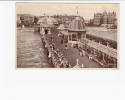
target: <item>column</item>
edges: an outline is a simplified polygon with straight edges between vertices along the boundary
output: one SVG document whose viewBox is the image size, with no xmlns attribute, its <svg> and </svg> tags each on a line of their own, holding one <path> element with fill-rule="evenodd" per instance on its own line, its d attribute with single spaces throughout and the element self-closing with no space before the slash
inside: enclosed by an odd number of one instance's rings
<svg viewBox="0 0 125 100">
<path fill-rule="evenodd" d="M 51 29 L 49 27 L 48 32 L 48 34 L 51 34 Z"/>
<path fill-rule="evenodd" d="M 40 35 L 42 32 L 42 28 L 40 26 Z"/>
<path fill-rule="evenodd" d="M 71 42 L 72 40 L 72 33 L 71 35 Z"/>
<path fill-rule="evenodd" d="M 86 33 L 84 36 L 85 40 L 86 38 Z"/>
<path fill-rule="evenodd" d="M 69 34 L 68 36 L 68 44 L 69 42 Z"/>
<path fill-rule="evenodd" d="M 113 59 L 114 63 L 114 68 L 116 64 L 115 63 L 115 59 Z"/>
<path fill-rule="evenodd" d="M 106 54 L 102 53 L 103 60 L 105 63 L 105 58 L 104 60 L 105 55 Z"/>
</svg>

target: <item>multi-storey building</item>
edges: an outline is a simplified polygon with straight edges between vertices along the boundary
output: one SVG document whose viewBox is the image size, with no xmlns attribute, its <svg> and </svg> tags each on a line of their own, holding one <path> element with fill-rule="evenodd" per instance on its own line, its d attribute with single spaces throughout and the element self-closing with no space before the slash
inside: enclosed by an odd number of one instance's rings
<svg viewBox="0 0 125 100">
<path fill-rule="evenodd" d="M 103 13 L 103 17 L 102 20 L 103 18 L 102 23 L 103 24 L 105 25 L 108 24 L 108 15 L 106 11 L 104 11 Z"/>
<path fill-rule="evenodd" d="M 29 14 L 17 14 L 17 26 L 19 26 L 23 24 L 25 26 L 29 26 L 33 24 L 34 20 L 34 16 Z"/>
<path fill-rule="evenodd" d="M 110 13 L 108 13 L 108 24 L 114 24 L 116 19 L 116 13 L 114 12 Z"/>
<path fill-rule="evenodd" d="M 93 25 L 99 26 L 102 25 L 100 26 L 113 27 L 117 27 L 117 22 L 116 13 L 114 12 L 108 12 L 108 14 L 105 10 L 103 13 L 98 13 L 94 14 Z"/>
<path fill-rule="evenodd" d="M 94 20 L 93 24 L 97 26 L 101 25 L 102 19 L 103 14 L 101 13 L 97 13 L 95 14 L 94 15 Z"/>
</svg>

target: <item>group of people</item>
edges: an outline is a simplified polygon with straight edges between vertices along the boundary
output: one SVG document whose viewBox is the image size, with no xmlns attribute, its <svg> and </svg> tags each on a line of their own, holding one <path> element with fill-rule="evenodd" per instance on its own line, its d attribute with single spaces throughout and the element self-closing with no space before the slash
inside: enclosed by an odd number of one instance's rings
<svg viewBox="0 0 125 100">
<path fill-rule="evenodd" d="M 57 49 L 54 43 L 49 43 L 47 40 L 46 36 L 44 35 L 43 34 L 42 39 L 43 45 L 45 48 L 48 58 L 49 63 L 51 64 L 56 68 L 70 68 L 71 66 L 64 56 L 59 49 Z"/>
</svg>

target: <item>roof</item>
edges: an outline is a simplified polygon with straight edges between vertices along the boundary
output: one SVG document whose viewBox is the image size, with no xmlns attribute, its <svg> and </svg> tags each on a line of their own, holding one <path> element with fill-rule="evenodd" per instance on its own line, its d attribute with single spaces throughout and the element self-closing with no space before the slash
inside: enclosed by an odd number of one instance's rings
<svg viewBox="0 0 125 100">
<path fill-rule="evenodd" d="M 53 26 L 53 24 L 57 21 L 53 18 L 49 17 L 42 17 L 44 18 L 40 18 L 38 22 L 38 24 L 39 24 L 46 27 Z"/>
<path fill-rule="evenodd" d="M 113 41 L 117 41 L 117 30 L 115 29 L 106 29 L 102 27 L 86 27 L 86 34 L 92 35 L 97 37 L 109 40 Z"/>
<path fill-rule="evenodd" d="M 71 31 L 85 31 L 85 26 L 84 21 L 79 17 L 75 17 L 77 18 L 72 21 L 71 22 L 69 25 L 68 30 Z"/>
</svg>

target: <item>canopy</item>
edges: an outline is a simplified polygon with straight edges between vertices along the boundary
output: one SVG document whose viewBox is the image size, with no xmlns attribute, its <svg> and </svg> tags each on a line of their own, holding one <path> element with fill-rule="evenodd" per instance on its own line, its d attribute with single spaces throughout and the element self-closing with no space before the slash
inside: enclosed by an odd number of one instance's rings
<svg viewBox="0 0 125 100">
<path fill-rule="evenodd" d="M 80 17 L 76 17 L 76 19 L 74 20 L 69 24 L 68 31 L 78 31 L 76 32 L 81 31 L 85 31 L 85 26 L 84 22 Z"/>
</svg>

